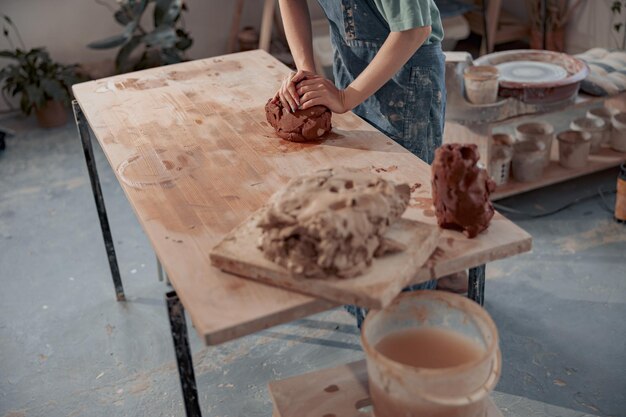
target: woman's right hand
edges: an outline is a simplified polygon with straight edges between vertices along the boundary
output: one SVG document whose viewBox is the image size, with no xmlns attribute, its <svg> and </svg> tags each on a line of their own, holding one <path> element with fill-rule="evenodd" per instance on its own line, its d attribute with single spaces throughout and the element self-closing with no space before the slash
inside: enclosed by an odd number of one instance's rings
<svg viewBox="0 0 626 417">
<path fill-rule="evenodd" d="M 296 85 L 301 81 L 308 77 L 317 75 L 313 72 L 304 70 L 300 70 L 297 72 L 291 72 L 283 81 L 275 97 L 280 100 L 284 108 L 290 109 L 292 113 L 296 111 L 301 106 L 300 97 L 297 92 Z"/>
</svg>

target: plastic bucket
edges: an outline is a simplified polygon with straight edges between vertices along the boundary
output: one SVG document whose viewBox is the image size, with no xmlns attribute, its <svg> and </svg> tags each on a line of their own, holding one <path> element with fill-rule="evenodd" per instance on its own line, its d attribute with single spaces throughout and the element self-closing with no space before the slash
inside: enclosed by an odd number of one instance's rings
<svg viewBox="0 0 626 417">
<path fill-rule="evenodd" d="M 570 124 L 570 129 L 589 133 L 591 135 L 590 150 L 591 154 L 599 152 L 608 130 L 608 126 L 604 120 L 600 118 L 593 118 L 584 117 L 573 120 Z"/>
<path fill-rule="evenodd" d="M 554 135 L 554 128 L 551 124 L 544 122 L 531 122 L 518 125 L 515 130 L 516 136 L 520 142 L 524 142 L 528 141 L 533 142 L 542 142 L 545 146 L 544 151 L 544 167 L 549 165 L 550 161 L 550 157 Z"/>
<path fill-rule="evenodd" d="M 486 412 L 487 398 L 498 382 L 501 370 L 501 357 L 496 326 L 486 311 L 474 302 L 463 296 L 439 291 L 417 291 L 400 295 L 385 309 L 369 313 L 362 327 L 361 339 L 366 355 L 370 393 L 376 417 L 441 417 L 445 416 L 484 417 Z M 480 348 L 480 356 L 474 361 L 447 368 L 419 368 L 397 362 L 381 354 L 376 348 L 377 344 L 390 334 L 404 330 L 421 328 L 442 329 L 471 340 Z"/>
<path fill-rule="evenodd" d="M 497 101 L 499 82 L 498 84 L 499 72 L 495 66 L 467 66 L 464 71 L 464 78 L 465 90 L 467 98 L 471 103 L 480 105 L 491 104 Z"/>
<path fill-rule="evenodd" d="M 514 144 L 514 153 L 512 161 L 512 172 L 513 176 L 517 181 L 524 182 L 532 182 L 538 180 L 542 176 L 545 165 L 545 144 L 541 141 L 525 141 Z"/>
<path fill-rule="evenodd" d="M 612 120 L 613 129 L 611 135 L 611 148 L 619 152 L 626 152 L 626 113 L 616 113 L 618 114 L 613 115 Z"/>
<path fill-rule="evenodd" d="M 603 120 L 606 124 L 606 128 L 602 142 L 604 144 L 609 144 L 611 140 L 611 133 L 613 129 L 612 124 L 612 120 L 613 112 L 609 109 L 605 107 L 599 107 L 588 110 L 586 114 L 587 118 L 598 118 Z"/>
<path fill-rule="evenodd" d="M 559 162 L 561 166 L 572 169 L 581 168 L 586 165 L 590 151 L 591 139 L 591 135 L 587 132 L 573 130 L 569 130 L 560 133 L 556 136 L 559 143 Z"/>
</svg>

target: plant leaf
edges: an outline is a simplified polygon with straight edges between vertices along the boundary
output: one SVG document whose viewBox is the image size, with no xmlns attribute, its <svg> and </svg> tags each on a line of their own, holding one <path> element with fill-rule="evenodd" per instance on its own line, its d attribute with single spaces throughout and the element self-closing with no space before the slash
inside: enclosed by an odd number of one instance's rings
<svg viewBox="0 0 626 417">
<path fill-rule="evenodd" d="M 153 31 L 143 37 L 143 41 L 149 46 L 157 46 L 161 48 L 170 48 L 174 46 L 178 39 L 174 28 L 167 26 L 159 26 Z"/>
<path fill-rule="evenodd" d="M 125 33 L 115 35 L 98 41 L 92 42 L 87 45 L 89 48 L 96 49 L 107 49 L 117 47 L 127 43 L 131 36 Z"/>
<path fill-rule="evenodd" d="M 154 23 L 155 27 L 163 25 L 167 25 L 171 24 L 177 20 L 181 12 L 183 5 L 183 0 L 155 0 L 154 17 Z"/>
<path fill-rule="evenodd" d="M 621 14 L 622 6 L 622 2 L 618 0 L 617 0 L 613 2 L 611 8 L 612 13 L 617 14 Z"/>
<path fill-rule="evenodd" d="M 24 90 L 22 93 L 22 102 L 26 97 L 26 104 L 29 109 L 27 114 L 34 108 L 42 107 L 45 103 L 45 98 L 44 94 L 41 89 L 33 85 L 26 85 Z"/>
<path fill-rule="evenodd" d="M 7 50 L 2 50 L 4 51 L 0 51 L 0 57 L 8 58 L 17 59 L 17 56 L 15 52 Z"/>
<path fill-rule="evenodd" d="M 177 50 L 173 48 L 168 48 L 161 50 L 160 54 L 163 64 L 167 65 L 182 62 L 182 59 L 179 54 Z"/>
<path fill-rule="evenodd" d="M 87 45 L 89 48 L 96 49 L 107 49 L 112 48 L 123 45 L 131 39 L 133 33 L 137 27 L 138 23 L 136 19 L 127 24 L 123 32 L 123 33 L 106 38 L 102 40 L 93 42 Z"/>
<path fill-rule="evenodd" d="M 32 106 L 26 94 L 22 94 L 20 101 L 20 108 L 23 113 L 27 115 L 29 115 L 30 114 L 32 110 Z"/>
<path fill-rule="evenodd" d="M 119 73 L 123 73 L 129 71 L 132 67 L 131 62 L 130 64 L 129 59 L 133 51 L 141 44 L 142 40 L 142 36 L 133 36 L 130 41 L 125 44 L 118 52 L 115 62 L 116 71 Z"/>
<path fill-rule="evenodd" d="M 123 26 L 125 26 L 132 21 L 132 19 L 123 9 L 119 9 L 121 10 L 117 10 L 114 14 L 114 17 L 117 22 Z"/>
<path fill-rule="evenodd" d="M 179 28 L 179 29 L 176 30 L 177 37 L 178 35 L 178 40 L 175 45 L 176 48 L 182 51 L 184 51 L 191 47 L 194 41 L 190 38 L 188 33 L 183 30 Z"/>
<path fill-rule="evenodd" d="M 45 95 L 54 100 L 61 101 L 65 101 L 67 98 L 67 92 L 61 82 L 55 79 L 41 79 L 41 87 Z"/>
<path fill-rule="evenodd" d="M 141 15 L 142 15 L 146 8 L 148 3 L 148 0 L 140 0 L 132 7 L 133 15 L 135 16 L 135 20 L 140 20 Z"/>
</svg>

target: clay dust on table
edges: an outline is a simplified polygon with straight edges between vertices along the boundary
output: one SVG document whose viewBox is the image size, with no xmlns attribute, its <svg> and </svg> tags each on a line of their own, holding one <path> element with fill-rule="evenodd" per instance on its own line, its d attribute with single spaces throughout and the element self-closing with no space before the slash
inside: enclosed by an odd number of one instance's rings
<svg viewBox="0 0 626 417">
<path fill-rule="evenodd" d="M 196 168 L 198 164 L 188 151 L 177 150 L 155 149 L 151 148 L 142 150 L 137 154 L 130 157 L 125 160 L 118 166 L 117 171 L 122 181 L 127 185 L 138 188 L 155 185 L 172 186 L 174 181 Z"/>
</svg>

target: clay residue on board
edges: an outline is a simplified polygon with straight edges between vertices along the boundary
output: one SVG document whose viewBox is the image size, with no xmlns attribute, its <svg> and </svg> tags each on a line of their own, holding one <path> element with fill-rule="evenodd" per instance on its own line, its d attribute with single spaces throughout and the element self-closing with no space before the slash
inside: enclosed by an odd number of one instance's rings
<svg viewBox="0 0 626 417">
<path fill-rule="evenodd" d="M 322 144 L 324 140 L 311 140 L 313 141 L 301 142 L 283 142 L 277 145 L 276 149 L 282 153 L 290 153 L 295 152 L 310 151 L 316 148 L 316 146 Z"/>
<path fill-rule="evenodd" d="M 167 81 L 163 79 L 145 79 L 141 80 L 137 78 L 128 78 L 124 80 L 115 83 L 115 87 L 119 90 L 145 90 L 155 88 L 164 87 L 168 85 Z"/>
<path fill-rule="evenodd" d="M 410 189 L 411 193 L 415 192 L 417 189 L 421 188 L 422 184 L 417 182 L 412 185 L 411 185 Z"/>
<path fill-rule="evenodd" d="M 374 257 L 405 249 L 384 238 L 384 234 L 388 227 L 400 217 L 408 205 L 410 190 L 407 184 L 396 185 L 373 174 L 344 169 L 329 169 L 292 179 L 285 188 L 274 195 L 264 210 L 258 224 L 262 231 L 259 247 L 267 258 L 306 278 L 318 278 L 335 276 L 345 278 L 360 275 L 368 269 Z"/>
<path fill-rule="evenodd" d="M 331 393 L 339 391 L 339 387 L 338 386 L 333 384 L 334 385 L 330 385 L 325 388 L 324 391 L 328 393 Z"/>
<path fill-rule="evenodd" d="M 487 228 L 494 214 L 493 206 L 490 201 L 490 195 L 495 189 L 495 183 L 489 176 L 485 170 L 478 167 L 477 163 L 480 157 L 476 145 L 472 144 L 445 144 L 436 150 L 435 157 L 432 167 L 432 195 L 439 227 L 463 231 L 471 239 Z"/>
<path fill-rule="evenodd" d="M 211 63 L 208 68 L 213 71 L 227 71 L 225 72 L 234 71 L 239 71 L 243 69 L 242 65 L 237 61 L 229 60 L 225 60 L 221 58 L 216 58 L 211 61 Z M 219 75 L 218 73 L 214 75 Z"/>
<path fill-rule="evenodd" d="M 118 166 L 117 171 L 122 181 L 128 185 L 138 188 L 157 185 L 166 186 L 172 186 L 175 180 L 186 174 L 198 166 L 194 158 L 189 155 L 189 151 L 178 150 L 156 149 L 151 148 L 147 149 L 140 149 L 140 152 L 126 159 Z"/>
<path fill-rule="evenodd" d="M 409 206 L 412 207 L 424 210 L 429 210 L 433 208 L 433 202 L 431 198 L 423 197 L 415 197 L 410 200 L 410 202 Z"/>
<path fill-rule="evenodd" d="M 286 110 L 283 106 L 281 101 L 273 98 L 266 103 L 265 107 L 266 119 L 280 137 L 287 140 L 295 142 L 305 142 L 319 139 L 326 135 L 332 128 L 331 122 L 332 114 L 329 109 L 323 106 L 315 106 L 305 110 L 297 110 L 292 113 Z"/>
<path fill-rule="evenodd" d="M 174 81 L 185 81 L 198 78 L 210 76 L 212 75 L 210 71 L 206 68 L 195 68 L 193 69 L 189 69 L 182 71 L 175 70 L 167 72 L 167 78 Z"/>
<path fill-rule="evenodd" d="M 397 165 L 392 165 L 388 167 L 378 167 L 372 166 L 372 170 L 376 172 L 377 173 L 381 173 L 385 172 L 386 173 L 395 171 L 399 168 L 398 167 Z"/>
</svg>

